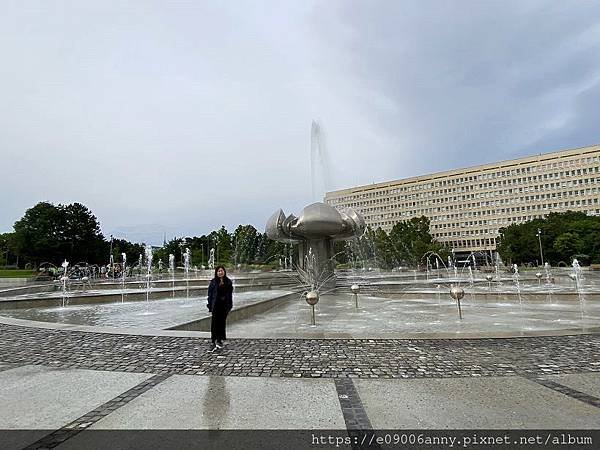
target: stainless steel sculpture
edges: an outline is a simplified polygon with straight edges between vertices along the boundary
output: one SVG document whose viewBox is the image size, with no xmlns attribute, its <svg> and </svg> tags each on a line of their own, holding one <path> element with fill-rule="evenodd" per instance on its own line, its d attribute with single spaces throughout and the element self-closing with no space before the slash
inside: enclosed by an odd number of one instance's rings
<svg viewBox="0 0 600 450">
<path fill-rule="evenodd" d="M 452 285 L 450 291 L 450 295 L 453 299 L 457 301 L 457 302 L 459 317 L 462 321 L 462 314 L 460 300 L 464 297 L 465 293 L 463 288 L 456 286 Z"/>
<path fill-rule="evenodd" d="M 306 302 L 311 306 L 311 325 L 315 325 L 316 324 L 315 317 L 315 305 L 318 303 L 319 299 L 319 295 L 317 291 L 313 290 L 312 291 L 306 292 L 305 297 Z"/>
<path fill-rule="evenodd" d="M 299 267 L 304 270 L 310 269 L 315 279 L 313 289 L 318 289 L 320 284 L 333 279 L 334 272 L 333 249 L 333 243 L 337 240 L 344 240 L 360 236 L 364 233 L 366 225 L 363 217 L 355 211 L 350 208 L 340 211 L 325 203 L 317 202 L 305 207 L 298 217 L 292 215 L 286 216 L 284 212 L 280 209 L 269 218 L 266 225 L 266 233 L 269 238 L 282 242 L 299 244 Z"/>
<path fill-rule="evenodd" d="M 358 309 L 358 294 L 360 291 L 360 286 L 357 284 L 352 284 L 350 289 L 354 297 L 355 303 L 355 308 Z"/>
</svg>

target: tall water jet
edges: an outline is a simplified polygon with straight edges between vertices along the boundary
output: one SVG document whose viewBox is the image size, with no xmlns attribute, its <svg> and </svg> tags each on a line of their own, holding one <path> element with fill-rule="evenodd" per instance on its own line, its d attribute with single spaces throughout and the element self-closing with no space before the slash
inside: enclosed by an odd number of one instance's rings
<svg viewBox="0 0 600 450">
<path fill-rule="evenodd" d="M 313 120 L 311 126 L 311 158 L 310 163 L 311 191 L 313 201 L 321 201 L 329 187 L 329 181 L 331 178 L 329 167 L 329 159 L 325 143 L 325 137 L 321 125 L 317 122 Z"/>
</svg>

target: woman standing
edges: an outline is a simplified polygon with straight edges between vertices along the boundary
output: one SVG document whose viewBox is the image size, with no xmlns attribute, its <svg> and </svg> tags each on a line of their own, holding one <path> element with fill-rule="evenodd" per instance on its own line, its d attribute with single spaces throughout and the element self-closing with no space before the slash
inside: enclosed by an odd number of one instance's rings
<svg viewBox="0 0 600 450">
<path fill-rule="evenodd" d="M 232 308 L 232 303 L 233 284 L 226 274 L 225 266 L 217 266 L 215 270 L 215 274 L 208 287 L 208 299 L 207 307 L 212 314 L 211 329 L 211 335 L 212 343 L 209 352 L 212 352 L 223 347 L 223 342 L 226 338 L 226 319 L 228 314 Z"/>
</svg>

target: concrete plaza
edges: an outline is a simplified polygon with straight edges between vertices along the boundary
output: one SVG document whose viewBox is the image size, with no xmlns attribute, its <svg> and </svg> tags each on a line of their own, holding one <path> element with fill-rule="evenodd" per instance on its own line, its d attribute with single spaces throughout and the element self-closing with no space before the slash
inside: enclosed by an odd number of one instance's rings
<svg viewBox="0 0 600 450">
<path fill-rule="evenodd" d="M 48 325 L 44 328 L 23 326 L 18 319 L 4 319 L 0 327 L 0 430 L 36 430 L 28 433 L 11 433 L 1 448 L 78 448 L 79 430 L 263 430 L 478 429 L 597 429 L 600 422 L 600 338 L 597 334 L 491 339 L 231 339 L 219 353 L 206 353 L 209 341 L 205 333 L 174 331 L 127 333 L 89 331 L 85 327 Z"/>
</svg>

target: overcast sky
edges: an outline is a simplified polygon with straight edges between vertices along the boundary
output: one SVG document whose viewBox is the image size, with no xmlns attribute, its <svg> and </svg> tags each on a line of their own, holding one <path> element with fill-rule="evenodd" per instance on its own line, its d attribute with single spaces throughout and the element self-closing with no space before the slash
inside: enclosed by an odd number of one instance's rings
<svg viewBox="0 0 600 450">
<path fill-rule="evenodd" d="M 343 188 L 545 152 L 600 143 L 600 2 L 512 1 L 228 1 L 2 1 L 0 17 L 0 179 L 3 187 L 0 199 L 0 232 L 7 231 L 36 202 L 83 203 L 99 218 L 103 232 L 160 243 L 163 236 L 200 235 L 219 227 L 250 223 L 262 230 L 269 216 L 280 206 L 289 214 L 312 202 L 309 162 L 311 120 L 321 122 L 331 163 L 328 189 Z"/>
</svg>

